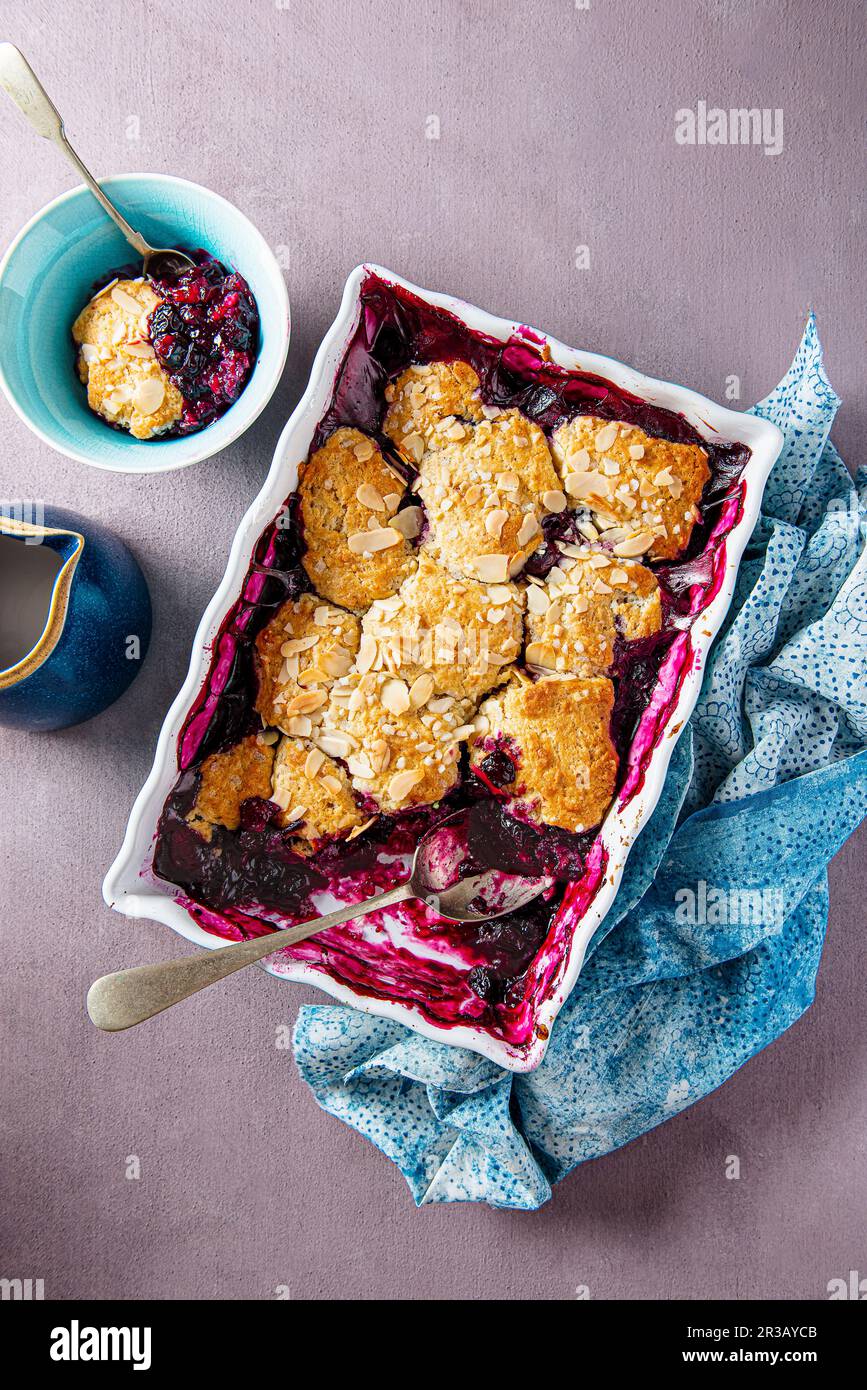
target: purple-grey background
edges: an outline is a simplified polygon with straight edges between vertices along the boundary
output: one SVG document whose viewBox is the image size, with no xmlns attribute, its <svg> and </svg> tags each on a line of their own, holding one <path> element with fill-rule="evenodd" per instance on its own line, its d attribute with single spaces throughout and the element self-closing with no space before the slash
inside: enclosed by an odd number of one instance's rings
<svg viewBox="0 0 867 1390">
<path fill-rule="evenodd" d="M 859 1 L 591 0 L 587 11 L 570 0 L 232 0 L 32 1 L 3 7 L 3 33 L 29 55 L 94 173 L 157 169 L 190 177 L 232 198 L 250 215 L 286 263 L 295 326 L 287 373 L 268 411 L 230 451 L 191 470 L 152 478 L 109 476 L 52 454 L 0 403 L 0 494 L 71 505 L 113 526 L 140 555 L 155 597 L 156 636 L 143 675 L 117 707 L 85 727 L 41 738 L 0 732 L 0 922 L 2 926 L 2 1277 L 44 1278 L 46 1297 L 269 1298 L 282 1286 L 297 1298 L 569 1298 L 583 1284 L 594 1298 L 825 1297 L 828 1280 L 867 1267 L 863 1217 L 865 1167 L 864 882 L 867 834 L 855 835 L 831 867 L 832 919 L 814 1009 L 717 1093 L 622 1151 L 577 1170 L 536 1215 L 457 1206 L 415 1210 L 398 1171 L 363 1139 L 318 1111 L 278 1039 L 309 992 L 251 971 L 127 1035 L 99 1036 L 84 1017 L 83 996 L 95 975 L 185 949 L 161 927 L 112 915 L 101 903 L 100 880 L 117 849 L 166 709 L 184 676 L 197 620 L 221 577 L 236 524 L 263 480 L 280 427 L 298 398 L 349 269 L 366 259 L 723 400 L 728 376 L 740 377 L 742 407 L 765 395 L 788 367 L 810 306 L 816 308 L 832 381 L 845 400 L 833 437 L 851 465 L 860 461 L 865 419 L 860 180 L 864 132 L 863 11 Z M 37 208 L 74 182 L 71 172 L 4 99 L 0 104 L 2 245 Z M 698 103 L 784 109 L 784 149 L 677 146 L 674 112 Z M 726 1156 L 740 1156 L 741 1180 L 725 1179 Z M 139 1156 L 141 1180 L 126 1179 L 127 1156 Z M 589 247 L 590 269 L 575 268 L 577 246 Z"/>
</svg>

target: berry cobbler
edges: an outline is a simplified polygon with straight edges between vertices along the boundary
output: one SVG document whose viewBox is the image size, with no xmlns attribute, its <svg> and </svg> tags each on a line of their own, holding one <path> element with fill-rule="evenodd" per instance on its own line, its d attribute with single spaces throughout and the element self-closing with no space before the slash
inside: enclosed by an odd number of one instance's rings
<svg viewBox="0 0 867 1390">
<path fill-rule="evenodd" d="M 242 592 L 215 639 L 211 671 L 179 738 L 179 778 L 162 814 L 152 867 L 204 928 L 233 940 L 313 918 L 332 899 L 355 902 L 407 878 L 410 853 L 422 833 L 458 808 L 466 808 L 467 864 L 546 878 L 546 890 L 528 907 L 494 922 L 456 926 L 416 901 L 322 933 L 284 951 L 361 994 L 408 1003 L 435 1025 L 473 1023 L 520 1047 L 532 1036 L 535 1006 L 557 978 L 577 922 L 606 875 L 599 829 L 615 799 L 633 795 L 686 670 L 689 629 L 717 586 L 747 448 L 701 438 L 683 417 L 649 404 L 596 376 L 559 367 L 531 340 L 488 340 L 454 316 L 369 273 L 362 295 L 362 311 L 307 457 L 299 462 L 297 490 L 258 542 Z"/>
<path fill-rule="evenodd" d="M 195 265 L 171 277 L 147 278 L 120 270 L 99 287 L 71 326 L 79 377 L 87 389 L 88 406 L 112 427 L 125 430 L 139 440 L 188 434 L 201 429 L 223 415 L 243 391 L 255 363 L 259 330 L 258 309 L 246 280 L 203 251 L 194 254 Z"/>
</svg>

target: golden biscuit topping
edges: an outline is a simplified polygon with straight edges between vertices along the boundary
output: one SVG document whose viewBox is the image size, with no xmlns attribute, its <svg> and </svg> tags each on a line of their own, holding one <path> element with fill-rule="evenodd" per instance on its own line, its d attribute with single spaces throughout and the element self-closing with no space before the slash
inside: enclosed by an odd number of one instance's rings
<svg viewBox="0 0 867 1390">
<path fill-rule="evenodd" d="M 424 457 L 420 466 L 418 488 L 430 525 L 430 536 L 424 543 L 436 560 L 458 575 L 473 577 L 484 583 L 503 583 L 517 576 L 542 539 L 541 521 L 546 512 L 560 510 L 562 495 L 544 432 L 514 409 L 477 423 L 463 441 L 445 445 Z"/>
<path fill-rule="evenodd" d="M 136 439 L 149 439 L 163 432 L 179 419 L 183 411 L 183 398 L 157 360 L 148 338 L 148 317 L 161 300 L 145 280 L 114 281 L 94 296 L 77 317 L 72 328 L 73 339 L 79 347 L 78 362 L 79 377 L 87 387 L 89 407 L 111 423 L 127 429 Z"/>
<path fill-rule="evenodd" d="M 598 527 L 619 557 L 632 558 L 647 554 L 656 559 L 673 559 L 685 547 L 699 515 L 698 504 L 710 473 L 706 451 L 696 444 L 678 444 L 652 437 L 633 425 L 580 414 L 560 427 L 553 436 L 552 451 L 570 505 L 589 508 Z"/>
<path fill-rule="evenodd" d="M 277 727 L 287 734 L 298 737 L 309 736 L 314 723 L 320 723 L 326 700 L 322 691 L 351 669 L 359 645 L 360 625 L 356 616 L 311 594 L 304 594 L 299 600 L 286 602 L 256 639 L 256 662 L 259 684 L 255 707 L 266 725 Z"/>
<path fill-rule="evenodd" d="M 362 620 L 362 639 L 356 665 L 361 672 L 387 670 L 407 681 L 413 701 L 424 705 L 423 691 L 478 698 L 503 680 L 503 670 L 521 655 L 523 594 L 515 584 L 486 585 L 471 579 L 458 580 L 422 550 L 417 569 L 394 597 L 374 602 Z"/>
<path fill-rule="evenodd" d="M 479 397 L 480 378 L 466 362 L 457 361 L 411 366 L 386 388 L 385 396 L 388 406 L 382 431 L 393 441 L 404 458 L 414 467 L 418 467 L 425 453 L 448 444 L 465 440 L 470 434 L 467 423 L 483 419 L 485 409 Z"/>
<path fill-rule="evenodd" d="M 590 676 L 609 674 L 614 657 L 614 645 L 618 632 L 627 640 L 650 636 L 662 627 L 662 610 L 657 581 L 651 571 L 636 562 L 616 559 L 604 550 L 566 546 L 558 564 L 552 568 L 544 582 L 531 580 L 527 587 L 527 644 L 524 658 L 529 668 L 543 674 L 553 672 Z"/>
<path fill-rule="evenodd" d="M 355 790 L 374 799 L 382 811 L 393 811 L 436 802 L 458 783 L 460 747 L 473 731 L 473 701 L 428 692 L 427 682 L 421 687 L 383 671 L 355 672 L 333 686 L 325 720 L 316 740 L 320 749 L 344 760 Z"/>
<path fill-rule="evenodd" d="M 271 775 L 274 762 L 273 739 L 266 734 L 249 736 L 227 751 L 212 754 L 203 761 L 199 774 L 199 786 L 194 807 L 188 818 L 191 825 L 209 841 L 216 824 L 235 831 L 240 823 L 240 806 L 250 797 L 271 798 Z"/>
<path fill-rule="evenodd" d="M 470 742 L 471 762 L 481 763 L 493 739 L 502 738 L 517 759 L 511 807 L 534 820 L 578 833 L 594 828 L 604 817 L 614 793 L 618 762 L 610 734 L 610 718 L 615 693 L 610 679 L 552 678 L 526 683 L 516 678 L 481 706 Z"/>
<path fill-rule="evenodd" d="M 299 492 L 306 550 L 302 562 L 312 584 L 322 596 L 347 609 L 363 611 L 372 599 L 393 594 L 415 565 L 408 536 L 416 534 L 420 520 L 417 509 L 406 519 L 398 509 L 406 491 L 404 483 L 385 461 L 377 445 L 356 429 L 340 428 L 300 468 Z"/>
</svg>

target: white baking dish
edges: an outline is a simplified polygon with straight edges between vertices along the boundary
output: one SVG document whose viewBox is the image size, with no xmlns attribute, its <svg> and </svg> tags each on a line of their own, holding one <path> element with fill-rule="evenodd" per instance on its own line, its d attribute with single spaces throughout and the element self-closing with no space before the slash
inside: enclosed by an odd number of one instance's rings
<svg viewBox="0 0 867 1390">
<path fill-rule="evenodd" d="M 541 334 L 556 364 L 597 374 L 654 404 L 682 414 L 701 435 L 746 444 L 752 453 L 742 477 L 745 483 L 741 514 L 726 540 L 726 565 L 720 588 L 691 630 L 693 658 L 667 722 L 666 734 L 656 743 L 639 790 L 623 805 L 615 800 L 599 835 L 609 858 L 604 880 L 577 927 L 556 978 L 535 1014 L 540 1029 L 527 1047 L 513 1047 L 479 1026 L 435 1026 L 406 1004 L 364 997 L 311 966 L 277 955 L 264 967 L 279 978 L 313 984 L 341 1002 L 400 1023 L 442 1043 L 468 1048 L 513 1071 L 529 1071 L 542 1060 L 553 1021 L 576 981 L 590 941 L 614 901 L 630 847 L 658 801 L 676 738 L 688 719 L 699 694 L 707 652 L 730 604 L 741 554 L 758 517 L 765 482 L 783 443 L 777 427 L 755 416 L 732 412 L 685 388 L 648 377 L 605 356 L 575 350 Z M 202 929 L 174 897 L 178 890 L 156 879 L 149 869 L 158 818 L 177 777 L 176 747 L 180 730 L 209 670 L 212 643 L 228 610 L 238 598 L 255 543 L 297 485 L 298 464 L 307 456 L 316 425 L 326 411 L 340 362 L 358 321 L 361 285 L 369 271 L 412 292 L 428 303 L 451 312 L 473 330 L 502 341 L 529 330 L 445 295 L 430 293 L 377 266 L 360 266 L 348 277 L 339 313 L 317 353 L 306 392 L 281 434 L 268 477 L 235 536 L 224 578 L 199 625 L 187 679 L 168 713 L 159 738 L 153 768 L 134 805 L 123 845 L 103 884 L 106 903 L 129 917 L 156 919 L 198 946 L 213 949 L 227 943 Z"/>
</svg>

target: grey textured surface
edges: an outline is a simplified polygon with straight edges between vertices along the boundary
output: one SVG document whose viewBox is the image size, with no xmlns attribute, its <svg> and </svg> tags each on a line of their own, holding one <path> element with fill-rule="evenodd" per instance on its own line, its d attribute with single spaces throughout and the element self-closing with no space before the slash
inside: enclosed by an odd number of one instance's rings
<svg viewBox="0 0 867 1390">
<path fill-rule="evenodd" d="M 96 174 L 146 168 L 185 175 L 237 200 L 286 259 L 295 328 L 288 370 L 271 406 L 246 437 L 214 462 L 152 479 L 105 476 L 51 454 L 0 402 L 0 493 L 78 507 L 114 527 L 138 552 L 152 587 L 157 628 L 148 665 L 126 698 L 91 725 L 47 738 L 0 734 L 0 892 L 4 1141 L 0 1275 L 45 1279 L 46 1296 L 269 1298 L 282 1285 L 297 1297 L 569 1298 L 583 1284 L 594 1298 L 824 1297 L 828 1280 L 867 1266 L 863 1226 L 865 1093 L 863 885 L 867 835 L 854 836 L 832 866 L 832 919 L 816 1005 L 800 1023 L 714 1095 L 636 1143 L 571 1175 L 545 1210 L 532 1216 L 472 1208 L 413 1209 L 400 1176 L 373 1148 L 316 1109 L 279 1042 L 305 992 L 252 971 L 128 1035 L 101 1037 L 86 1024 L 83 996 L 96 973 L 169 955 L 177 942 L 161 928 L 112 916 L 98 891 L 148 767 L 163 713 L 183 678 L 197 621 L 220 576 L 238 520 L 262 481 L 281 424 L 299 395 L 349 268 L 365 258 L 723 399 L 726 377 L 739 375 L 743 406 L 764 394 L 787 368 L 811 304 L 817 311 L 831 379 L 845 401 L 834 437 L 849 463 L 859 462 L 866 415 L 858 180 L 865 108 L 856 65 L 863 43 L 863 12 L 856 0 L 837 0 L 827 16 L 811 4 L 710 0 L 637 6 L 626 0 L 538 0 L 286 2 L 130 0 L 123 5 L 36 0 L 4 11 L 6 35 L 26 50 Z M 0 242 L 72 178 L 4 100 L 0 108 L 5 173 Z M 675 111 L 699 102 L 784 109 L 784 151 L 675 144 Z M 741 1180 L 725 1179 L 726 1156 L 740 1156 Z M 576 246 L 589 246 L 590 269 L 575 268 Z M 128 1155 L 140 1158 L 140 1180 L 126 1178 Z"/>
</svg>

